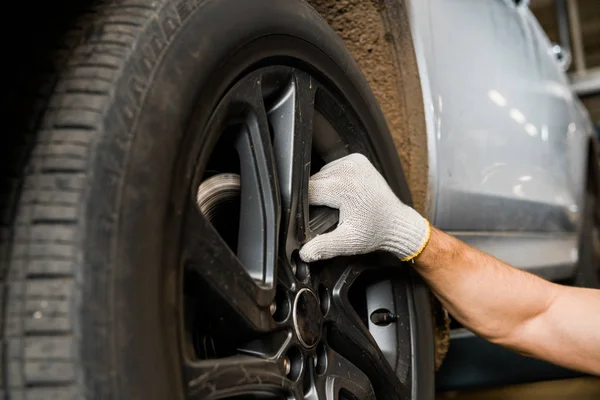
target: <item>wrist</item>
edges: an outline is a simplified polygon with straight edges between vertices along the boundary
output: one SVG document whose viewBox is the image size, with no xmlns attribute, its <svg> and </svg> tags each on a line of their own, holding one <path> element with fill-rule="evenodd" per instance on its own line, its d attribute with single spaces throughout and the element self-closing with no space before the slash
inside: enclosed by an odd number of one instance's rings
<svg viewBox="0 0 600 400">
<path fill-rule="evenodd" d="M 416 268 L 422 272 L 431 272 L 437 268 L 446 265 L 448 260 L 460 255 L 462 251 L 455 238 L 432 226 L 430 226 L 430 236 L 428 242 L 421 253 L 413 259 L 415 268 Z"/>
</svg>

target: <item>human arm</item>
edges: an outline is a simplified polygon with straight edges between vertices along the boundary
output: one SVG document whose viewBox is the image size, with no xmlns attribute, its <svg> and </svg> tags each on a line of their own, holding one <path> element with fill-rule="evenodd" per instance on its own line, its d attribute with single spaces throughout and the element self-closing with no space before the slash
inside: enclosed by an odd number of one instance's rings
<svg viewBox="0 0 600 400">
<path fill-rule="evenodd" d="M 480 251 L 433 227 L 430 240 L 420 255 L 415 258 L 415 268 L 425 279 L 431 289 L 450 313 L 466 327 L 485 339 L 525 355 L 545 360 L 565 367 L 600 375 L 600 291 L 596 290 L 563 286 L 549 282 L 529 273 L 519 270 Z"/>
<path fill-rule="evenodd" d="M 306 262 L 342 255 L 361 254 L 379 250 L 391 252 L 403 260 L 412 259 L 414 267 L 425 279 L 434 293 L 454 317 L 466 327 L 486 339 L 519 352 L 567 367 L 600 375 L 600 318 L 597 311 L 600 307 L 600 291 L 556 285 L 510 266 L 434 228 L 415 211 L 398 200 L 383 179 L 364 156 L 351 155 L 326 166 L 311 179 L 309 195 L 312 204 L 324 205 L 340 209 L 340 223 L 334 231 L 315 238 L 301 250 L 300 255 Z"/>
</svg>

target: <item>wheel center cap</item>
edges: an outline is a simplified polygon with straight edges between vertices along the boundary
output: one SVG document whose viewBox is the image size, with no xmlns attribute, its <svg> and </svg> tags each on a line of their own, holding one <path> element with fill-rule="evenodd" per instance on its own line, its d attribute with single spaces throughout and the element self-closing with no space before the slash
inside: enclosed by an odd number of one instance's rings
<svg viewBox="0 0 600 400">
<path fill-rule="evenodd" d="M 318 301 L 316 296 L 311 290 L 304 288 L 299 291 L 294 301 L 293 310 L 293 317 L 294 327 L 299 340 L 303 346 L 310 348 L 316 345 L 321 334 L 321 328 L 323 319 Z"/>
</svg>

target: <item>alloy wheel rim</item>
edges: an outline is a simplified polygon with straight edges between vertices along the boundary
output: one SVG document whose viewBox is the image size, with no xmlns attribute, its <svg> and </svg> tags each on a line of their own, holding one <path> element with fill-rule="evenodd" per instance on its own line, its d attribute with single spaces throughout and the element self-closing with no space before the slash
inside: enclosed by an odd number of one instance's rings
<svg viewBox="0 0 600 400">
<path fill-rule="evenodd" d="M 350 109 L 330 90 L 308 73 L 292 67 L 277 66 L 261 68 L 242 77 L 223 97 L 213 113 L 207 129 L 219 133 L 219 143 L 240 161 L 228 170 L 211 170 L 211 163 L 196 172 L 191 189 L 192 199 L 184 217 L 182 260 L 184 291 L 195 301 L 182 300 L 181 353 L 182 374 L 187 398 L 233 398 L 238 396 L 337 399 L 410 398 L 409 376 L 399 376 L 392 366 L 396 360 L 385 355 L 370 329 L 373 325 L 356 313 L 349 299 L 352 285 L 370 265 L 396 264 L 388 259 L 374 261 L 374 257 L 359 257 L 307 265 L 296 256 L 301 245 L 316 235 L 332 230 L 337 222 L 337 212 L 323 207 L 308 209 L 308 179 L 321 165 L 354 151 L 368 152 L 368 143 L 345 137 L 343 133 L 360 131 L 360 125 Z M 232 207 L 219 211 L 220 199 L 206 206 L 206 197 L 223 197 Z M 233 214 L 238 213 L 236 224 L 231 218 L 218 222 L 218 213 Z M 394 292 L 391 285 L 378 290 L 391 298 Z M 388 304 L 386 310 L 397 317 L 399 311 Z M 389 343 L 388 352 L 399 351 Z M 340 352 L 336 347 L 347 348 Z"/>
</svg>

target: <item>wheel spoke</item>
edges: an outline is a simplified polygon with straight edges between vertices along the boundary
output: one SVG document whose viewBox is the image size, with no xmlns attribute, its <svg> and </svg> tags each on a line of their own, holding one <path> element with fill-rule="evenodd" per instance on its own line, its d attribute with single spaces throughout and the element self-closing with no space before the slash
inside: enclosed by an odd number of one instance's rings
<svg viewBox="0 0 600 400">
<path fill-rule="evenodd" d="M 369 379 L 366 374 L 344 357 L 330 348 L 326 349 L 326 367 L 324 373 L 317 374 L 315 368 L 310 367 L 308 372 L 311 380 L 311 385 L 305 398 L 315 400 L 349 400 L 353 399 L 358 400 L 366 400 L 375 399 L 376 397 Z"/>
<path fill-rule="evenodd" d="M 241 176 L 241 200 L 237 255 L 252 277 L 268 286 L 272 286 L 276 279 L 275 274 L 280 217 L 278 188 L 275 163 L 270 136 L 269 125 L 263 102 L 260 75 L 258 78 L 247 81 L 245 85 L 235 88 L 233 95 L 236 106 L 243 108 L 244 121 L 240 132 L 235 138 L 235 146 L 239 155 Z"/>
<path fill-rule="evenodd" d="M 220 298 L 255 331 L 268 331 L 274 328 L 275 324 L 269 311 L 268 307 L 273 299 L 274 290 L 261 287 L 251 277 L 244 266 L 206 219 L 200 213 L 197 207 L 190 207 L 186 220 L 186 229 L 183 255 L 187 269 L 195 271 Z"/>
<path fill-rule="evenodd" d="M 337 225 L 339 220 L 339 210 L 333 209 L 323 206 L 319 206 L 317 207 L 312 207 L 310 211 L 310 230 L 313 235 L 319 235 L 327 232 L 334 229 Z"/>
<path fill-rule="evenodd" d="M 281 193 L 281 198 L 283 209 L 283 236 L 285 250 L 289 253 L 301 243 L 307 240 L 307 232 L 309 227 L 308 200 L 308 181 L 310 177 L 311 149 L 313 125 L 315 91 L 316 85 L 308 74 L 296 70 L 292 76 L 290 83 L 280 98 L 268 111 L 269 119 L 274 132 L 274 139 L 273 143 Z"/>
<path fill-rule="evenodd" d="M 244 345 L 239 351 L 249 355 L 272 359 L 280 359 L 289 347 L 292 340 L 291 332 L 285 330 L 275 332 L 267 337 L 262 337 Z"/>
<path fill-rule="evenodd" d="M 275 360 L 245 355 L 238 355 L 229 357 L 207 361 L 189 362 L 184 365 L 183 371 L 184 379 L 186 383 L 187 398 L 191 400 L 210 399 L 215 399 L 239 395 L 270 392 L 276 394 L 292 394 L 295 398 L 300 398 L 297 386 L 285 377 L 284 367 Z"/>
<path fill-rule="evenodd" d="M 331 326 L 328 336 L 331 346 L 343 356 L 367 374 L 379 398 L 386 399 L 409 398 L 410 394 L 409 390 L 398 378 L 373 338 L 350 303 L 348 296 L 348 289 L 366 267 L 355 264 L 350 264 L 340 273 L 333 290 L 334 322 Z"/>
</svg>

